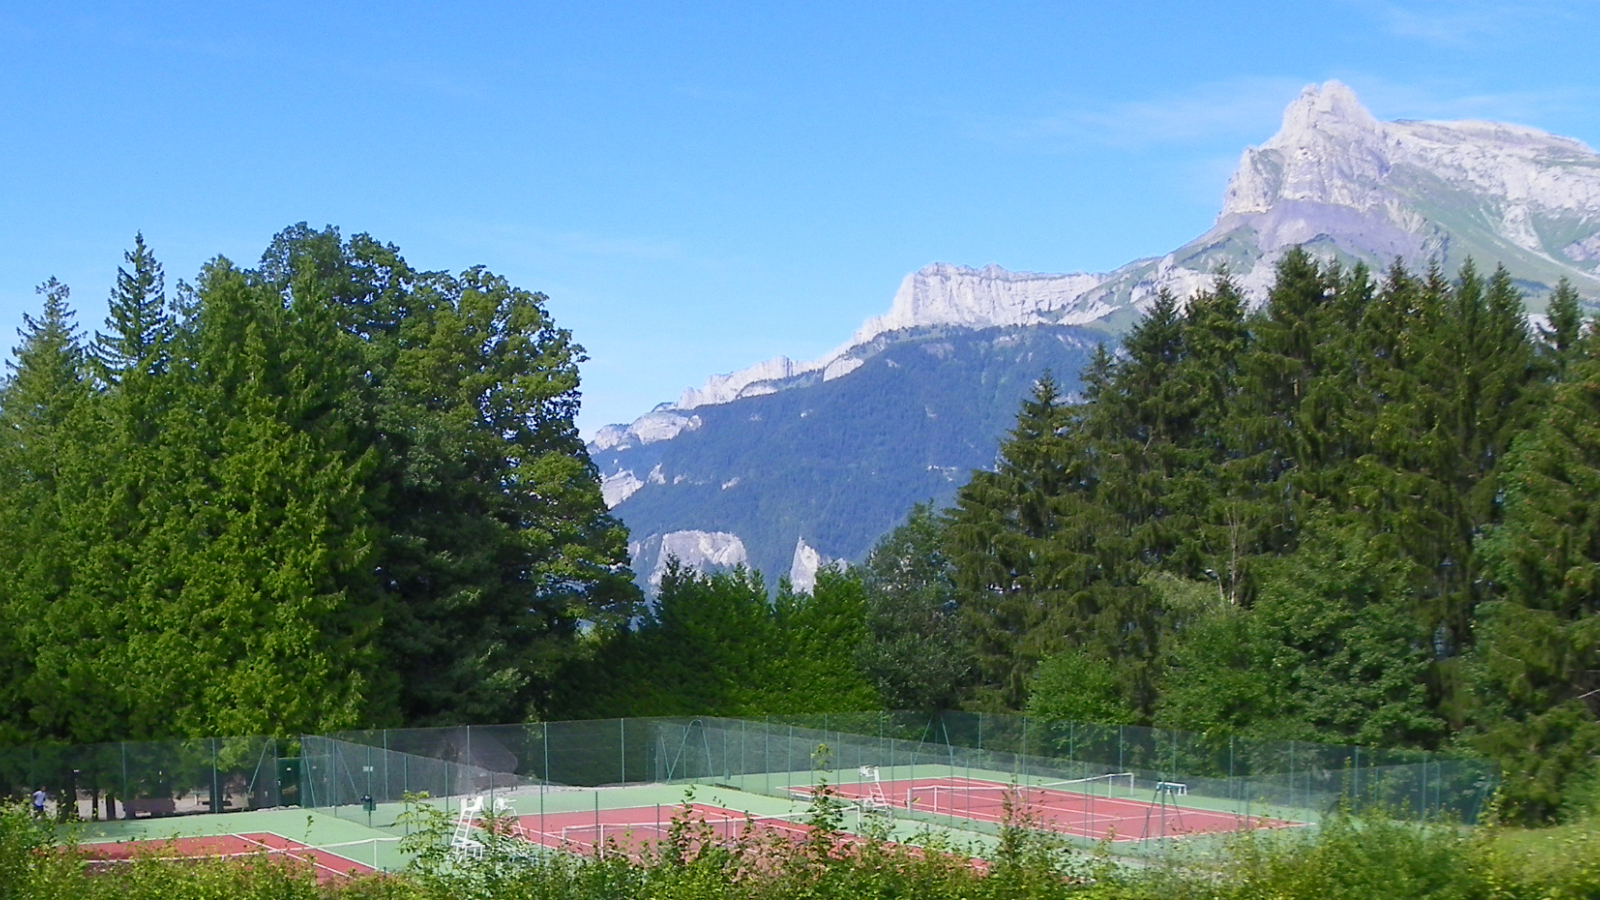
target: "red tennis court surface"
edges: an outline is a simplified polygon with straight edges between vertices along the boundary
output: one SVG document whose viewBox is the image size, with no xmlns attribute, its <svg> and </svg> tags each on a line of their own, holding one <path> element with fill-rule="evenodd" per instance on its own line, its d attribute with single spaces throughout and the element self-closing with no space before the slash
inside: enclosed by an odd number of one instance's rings
<svg viewBox="0 0 1600 900">
<path fill-rule="evenodd" d="M 867 800 L 878 796 L 890 806 L 990 823 L 1004 823 L 1009 811 L 1026 819 L 1036 827 L 1076 837 L 1121 842 L 1186 835 L 1227 833 L 1251 828 L 1287 827 L 1293 822 L 1176 806 L 1170 797 L 1164 807 L 1161 803 L 1045 788 L 1008 785 L 990 781 L 947 777 L 834 785 L 834 792 L 846 799 Z"/>
<path fill-rule="evenodd" d="M 673 805 L 518 816 L 520 836 L 533 843 L 563 851 L 589 854 L 609 849 L 620 850 L 637 859 L 670 837 L 674 819 L 683 817 L 685 806 Z M 782 816 L 756 816 L 723 807 L 694 803 L 688 806 L 691 833 L 703 834 L 713 842 L 728 843 L 747 837 L 773 836 L 793 841 L 802 840 L 811 829 L 801 821 L 804 815 Z"/>
<path fill-rule="evenodd" d="M 221 859 L 288 859 L 294 864 L 312 867 L 320 883 L 376 872 L 372 867 L 321 849 L 271 833 L 248 833 L 248 834 L 183 837 L 155 840 L 138 840 L 80 845 L 79 852 L 91 860 L 109 863 L 147 858 L 182 860 Z"/>
</svg>

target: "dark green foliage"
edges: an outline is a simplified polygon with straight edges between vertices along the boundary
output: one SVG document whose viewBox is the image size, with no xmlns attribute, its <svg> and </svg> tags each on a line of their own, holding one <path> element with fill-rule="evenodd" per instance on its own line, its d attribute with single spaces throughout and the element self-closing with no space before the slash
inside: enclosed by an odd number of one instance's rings
<svg viewBox="0 0 1600 900">
<path fill-rule="evenodd" d="M 882 709 L 931 710 L 954 708 L 969 678 L 972 664 L 962 639 L 953 575 L 955 570 L 944 548 L 942 527 L 931 504 L 915 505 L 906 522 L 881 539 L 864 563 L 862 576 L 866 607 L 866 639 L 858 646 L 859 667 L 877 688 Z"/>
<path fill-rule="evenodd" d="M 1537 818 L 1556 812 L 1566 780 L 1592 767 L 1593 754 L 1600 750 L 1600 724 L 1596 720 L 1600 680 L 1600 506 L 1600 351 L 1591 335 L 1574 356 L 1536 428 L 1521 437 L 1507 463 L 1504 481 L 1504 520 L 1479 543 L 1479 558 L 1498 591 L 1478 625 L 1478 645 L 1470 663 L 1470 690 L 1483 745 L 1515 765 L 1507 790 L 1519 814 Z"/>
<path fill-rule="evenodd" d="M 855 663 L 858 649 L 865 640 L 866 602 L 858 575 L 823 569 L 811 594 L 793 592 L 786 584 L 772 600 L 759 576 L 741 567 L 729 572 L 701 573 L 672 561 L 664 574 L 650 614 L 634 629 L 619 634 L 598 649 L 594 658 L 569 670 L 573 694 L 591 716 L 674 715 L 755 715 L 865 710 L 876 707 L 877 696 Z"/>
<path fill-rule="evenodd" d="M 106 330 L 86 352 L 72 324 L 65 287 L 50 281 L 41 318 L 29 317 L 0 401 L 0 563 L 0 694 L 6 701 L 0 737 L 83 741 L 207 734 L 293 734 L 381 722 L 507 721 L 539 714 L 562 662 L 577 655 L 578 622 L 611 629 L 631 616 L 637 597 L 624 563 L 625 532 L 604 511 L 596 476 L 574 429 L 581 350 L 548 318 L 543 299 L 479 268 L 457 275 L 411 271 L 392 246 L 301 226 L 279 234 L 256 271 L 216 259 L 167 306 L 160 266 L 139 237 L 112 296 Z"/>
<path fill-rule="evenodd" d="M 1438 747 L 1466 728 L 1527 781 L 1526 807 L 1535 818 L 1553 813 L 1564 781 L 1600 749 L 1598 660 L 1586 571 L 1600 555 L 1586 530 L 1600 482 L 1583 473 L 1600 445 L 1593 339 L 1584 339 L 1577 297 L 1567 285 L 1551 300 L 1551 328 L 1541 340 L 1530 334 L 1511 278 L 1502 268 L 1485 280 L 1469 262 L 1452 282 L 1435 269 L 1418 278 L 1397 265 L 1382 282 L 1286 253 L 1265 307 L 1249 316 L 1227 277 L 1183 303 L 1157 296 L 1116 357 L 1101 353 L 1084 373 L 1083 402 L 1069 405 L 1047 375 L 1023 406 L 993 472 L 977 471 L 947 516 L 946 542 L 981 681 L 968 700 L 1061 716 L 1313 740 Z"/>
<path fill-rule="evenodd" d="M 1544 353 L 1553 360 L 1558 374 L 1562 374 L 1579 348 L 1583 329 L 1583 312 L 1577 292 L 1568 280 L 1562 279 L 1558 284 L 1547 304 L 1546 313 L 1549 324 L 1543 335 L 1545 342 Z"/>
<path fill-rule="evenodd" d="M 1303 547 L 1293 555 L 1262 560 L 1256 571 L 1258 586 L 1253 606 L 1245 609 L 1217 600 L 1191 617 L 1172 643 L 1155 720 L 1164 727 L 1327 742 L 1352 742 L 1383 747 L 1437 744 L 1446 728 L 1430 702 L 1427 677 L 1432 660 L 1427 629 L 1409 613 L 1406 571 L 1390 544 L 1353 525 L 1339 527 L 1319 516 L 1306 528 Z"/>
<path fill-rule="evenodd" d="M 1067 649 L 1045 659 L 1038 666 L 1031 681 L 1026 711 L 1028 716 L 1053 721 L 1088 722 L 1105 725 L 1132 724 L 1138 720 L 1138 713 L 1127 705 L 1125 686 L 1120 683 L 1113 667 L 1081 649 Z"/>
</svg>

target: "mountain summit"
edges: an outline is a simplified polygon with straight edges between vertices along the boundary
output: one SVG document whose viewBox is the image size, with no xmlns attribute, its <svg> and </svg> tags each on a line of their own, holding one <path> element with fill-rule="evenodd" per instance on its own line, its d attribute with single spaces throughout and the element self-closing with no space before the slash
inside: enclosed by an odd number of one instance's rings
<svg viewBox="0 0 1600 900">
<path fill-rule="evenodd" d="M 798 362 L 782 357 L 711 379 L 630 424 L 604 427 L 588 448 L 604 476 L 607 500 L 635 535 L 634 566 L 643 573 L 658 571 L 669 553 L 695 564 L 749 563 L 772 574 L 786 571 L 803 587 L 820 559 L 858 557 L 917 500 L 947 501 L 970 469 L 991 465 L 998 441 L 1032 379 L 1049 367 L 1069 390 L 1093 343 L 1125 331 L 1162 289 L 1185 298 L 1226 268 L 1249 296 L 1260 301 L 1283 252 L 1299 244 L 1320 258 L 1384 269 L 1398 257 L 1415 269 L 1436 261 L 1449 273 L 1470 257 L 1485 269 L 1504 263 L 1536 303 L 1563 276 L 1589 297 L 1600 293 L 1600 156 L 1580 142 L 1525 127 L 1477 121 L 1377 121 L 1339 81 L 1305 88 L 1285 111 L 1280 130 L 1262 145 L 1244 150 L 1212 229 L 1166 256 L 1137 260 L 1109 273 L 1041 274 L 935 263 L 905 277 L 886 314 L 868 319 L 847 343 L 816 361 Z"/>
<path fill-rule="evenodd" d="M 1302 243 L 1322 255 L 1382 267 L 1398 256 L 1418 267 L 1435 258 L 1449 271 L 1471 256 L 1487 267 L 1501 262 L 1532 288 L 1547 288 L 1564 275 L 1585 291 L 1600 289 L 1596 268 L 1600 246 L 1600 157 L 1581 143 L 1528 128 L 1485 122 L 1377 122 L 1342 83 L 1307 88 L 1286 110 L 1281 130 L 1262 146 L 1246 150 L 1228 186 L 1216 226 L 1187 248 L 1234 264 L 1249 262 L 1250 283 L 1262 285 L 1285 248 Z"/>
</svg>

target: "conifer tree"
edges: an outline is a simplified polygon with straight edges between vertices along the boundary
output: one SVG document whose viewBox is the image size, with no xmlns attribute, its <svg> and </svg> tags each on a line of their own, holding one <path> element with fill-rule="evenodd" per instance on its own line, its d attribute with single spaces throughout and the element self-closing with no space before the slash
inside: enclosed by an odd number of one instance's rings
<svg viewBox="0 0 1600 900">
<path fill-rule="evenodd" d="M 323 417 L 337 406 L 338 381 L 329 377 L 324 362 L 339 357 L 339 334 L 310 327 L 298 335 L 289 310 L 224 259 L 206 269 L 198 287 L 199 315 L 191 325 L 181 369 L 190 374 L 166 423 L 174 476 L 169 514 L 149 538 L 143 568 L 155 568 L 167 577 L 137 594 L 140 621 L 151 623 L 129 646 L 129 665 L 143 687 L 135 712 L 137 728 L 165 709 L 179 733 L 289 733 L 347 727 L 385 716 L 373 693 L 376 617 L 370 582 L 371 523 L 363 504 L 363 479 L 371 458 L 331 441 Z"/>
<path fill-rule="evenodd" d="M 1573 356 L 1577 352 L 1583 331 L 1583 311 L 1577 291 L 1568 279 L 1562 277 L 1547 303 L 1546 312 L 1548 326 L 1540 332 L 1544 342 L 1543 351 L 1558 378 L 1563 375 Z"/>
<path fill-rule="evenodd" d="M 163 269 L 145 243 L 142 232 L 136 234 L 134 248 L 123 255 L 129 269 L 119 267 L 116 282 L 108 303 L 107 332 L 97 332 L 91 354 L 101 378 L 109 383 L 118 383 L 132 370 L 149 377 L 158 376 L 167 368 L 166 346 L 171 339 L 172 324 L 166 301 Z"/>
<path fill-rule="evenodd" d="M 1514 813 L 1532 820 L 1547 818 L 1559 808 L 1563 791 L 1576 772 L 1592 773 L 1594 752 L 1600 752 L 1600 614 L 1600 517 L 1593 499 L 1600 494 L 1600 350 L 1591 334 L 1535 428 L 1516 442 L 1504 476 L 1504 521 L 1493 527 L 1479 544 L 1479 556 L 1496 594 L 1479 618 L 1478 642 L 1470 658 L 1470 696 L 1481 746 L 1499 758 L 1508 770 L 1506 789 Z"/>
<path fill-rule="evenodd" d="M 32 737 L 69 737 L 59 708 L 36 704 L 50 701 L 59 688 L 48 666 L 40 672 L 39 650 L 71 641 L 77 612 L 71 598 L 75 562 L 80 554 L 82 502 L 77 490 L 84 470 L 80 421 L 91 396 L 84 369 L 84 354 L 66 286 L 52 277 L 37 289 L 45 301 L 39 317 L 27 313 L 0 398 L 0 564 L 6 575 L 4 639 L 11 649 L 0 652 L 5 695 L 13 734 Z"/>
<path fill-rule="evenodd" d="M 978 664 L 988 684 L 1009 705 L 1019 704 L 1025 695 L 1027 672 L 1042 655 L 1037 634 L 1061 591 L 1071 591 L 1075 579 L 1046 548 L 1061 521 L 1064 503 L 1070 503 L 1082 486 L 1072 483 L 1083 474 L 1068 446 L 1069 417 L 1055 380 L 1046 372 L 1022 404 L 1015 427 L 1001 448 L 999 464 L 994 472 L 976 472 L 959 494 L 950 521 L 950 546 Z"/>
</svg>

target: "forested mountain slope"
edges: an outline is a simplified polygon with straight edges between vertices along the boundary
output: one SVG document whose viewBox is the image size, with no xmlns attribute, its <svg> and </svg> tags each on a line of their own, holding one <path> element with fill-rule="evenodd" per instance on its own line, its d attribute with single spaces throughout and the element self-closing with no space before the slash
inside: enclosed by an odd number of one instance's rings
<svg viewBox="0 0 1600 900">
<path fill-rule="evenodd" d="M 685 413 L 669 413 L 683 429 L 674 439 L 589 449 L 602 472 L 626 466 L 638 476 L 621 511 L 639 526 L 630 549 L 641 578 L 657 579 L 670 554 L 697 564 L 748 564 L 768 574 L 771 581 L 792 573 L 807 587 L 818 556 L 859 559 L 879 536 L 900 522 L 912 504 L 923 501 L 948 502 L 973 469 L 993 465 L 1000 435 L 1040 372 L 1051 370 L 1071 382 L 1102 336 L 1080 328 L 1057 327 L 927 330 L 885 336 L 872 354 L 861 348 L 862 365 L 843 377 Z M 647 523 L 693 523 L 692 533 L 669 535 Z"/>
</svg>

